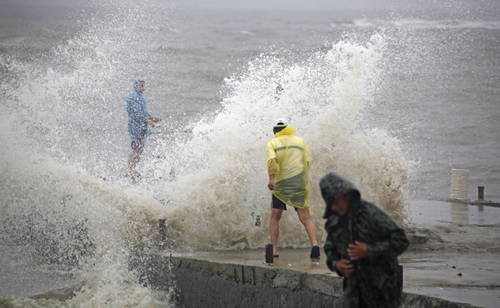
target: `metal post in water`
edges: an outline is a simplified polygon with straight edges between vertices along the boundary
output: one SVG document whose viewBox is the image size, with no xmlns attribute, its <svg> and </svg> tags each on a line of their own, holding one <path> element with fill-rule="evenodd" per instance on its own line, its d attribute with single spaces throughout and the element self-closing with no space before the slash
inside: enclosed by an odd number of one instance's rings
<svg viewBox="0 0 500 308">
<path fill-rule="evenodd" d="M 478 201 L 484 201 L 484 187 L 482 186 L 478 186 Z"/>
<path fill-rule="evenodd" d="M 265 262 L 268 263 L 274 263 L 273 252 L 273 246 L 272 244 L 268 244 L 267 246 L 266 244 L 265 258 Z"/>
<path fill-rule="evenodd" d="M 160 243 L 160 249 L 164 249 L 166 245 L 166 234 L 165 219 L 159 219 L 159 225 Z"/>
</svg>

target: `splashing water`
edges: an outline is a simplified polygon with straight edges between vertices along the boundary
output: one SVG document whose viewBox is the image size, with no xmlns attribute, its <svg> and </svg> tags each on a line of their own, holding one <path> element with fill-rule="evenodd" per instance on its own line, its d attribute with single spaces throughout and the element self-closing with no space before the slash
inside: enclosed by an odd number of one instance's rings
<svg viewBox="0 0 500 308">
<path fill-rule="evenodd" d="M 62 273 L 69 285 L 75 285 L 75 294 L 61 304 L 55 299 L 18 299 L 12 302 L 22 306 L 66 306 L 91 307 L 101 304 L 114 307 L 134 306 L 141 307 L 163 307 L 171 305 L 172 289 L 152 290 L 144 276 L 145 260 L 158 245 L 157 219 L 163 210 L 160 203 L 144 190 L 121 185 L 119 181 L 112 182 L 119 172 L 124 159 L 116 159 L 116 153 L 124 152 L 119 144 L 126 144 L 126 128 L 122 134 L 118 133 L 127 122 L 122 113 L 125 89 L 116 89 L 115 82 L 149 70 L 148 64 L 138 66 L 134 59 L 144 52 L 145 40 L 153 40 L 143 33 L 155 35 L 155 28 L 144 29 L 140 22 L 155 6 L 122 2 L 114 7 L 111 2 L 100 5 L 90 23 L 82 25 L 73 38 L 61 44 L 38 51 L 18 50 L 19 56 L 2 54 L 0 60 L 2 75 L 1 93 L 5 119 L 2 123 L 0 138 L 4 147 L 0 150 L 1 184 L 0 217 L 0 258 L 2 276 L 8 280 L 1 283 L 15 294 L 24 296 L 58 287 L 56 276 L 24 293 L 22 281 L 34 276 L 42 276 L 47 272 L 54 276 L 53 272 Z M 30 52 L 28 61 L 23 59 L 23 53 Z M 107 5 L 112 5 L 112 14 L 102 17 L 110 11 Z M 102 179 L 110 174 L 108 182 Z"/>
<path fill-rule="evenodd" d="M 153 252 L 158 242 L 157 219 L 166 219 L 168 241 L 172 248 L 200 250 L 251 248 L 263 247 L 268 241 L 268 229 L 255 227 L 254 214 L 262 215 L 264 227 L 269 221 L 270 193 L 267 188 L 266 144 L 272 137 L 273 121 L 281 116 L 287 118 L 309 145 L 314 160 L 310 173 L 311 199 L 315 225 L 322 225 L 323 202 L 316 184 L 325 173 L 335 171 L 352 180 L 360 189 L 364 198 L 379 205 L 399 221 L 404 219 L 408 167 L 397 141 L 382 129 L 367 128 L 364 122 L 383 79 L 383 65 L 387 40 L 383 34 L 375 34 L 366 42 L 346 39 L 304 58 L 280 50 L 263 54 L 250 62 L 245 71 L 226 78 L 224 97 L 219 111 L 191 121 L 188 126 L 189 136 L 174 120 L 170 125 L 173 135 L 154 134 L 147 143 L 153 158 L 142 161 L 144 170 L 152 170 L 141 183 L 133 185 L 123 178 L 128 148 L 123 94 L 131 90 L 127 86 L 116 86 L 138 74 L 153 80 L 162 78 L 168 68 L 158 65 L 166 55 L 152 54 L 144 66 L 137 58 L 151 51 L 144 46 L 157 41 L 164 20 L 154 20 L 146 26 L 142 20 L 155 5 L 117 4 L 117 11 L 107 23 L 97 18 L 72 39 L 41 54 L 40 60 L 26 62 L 2 55 L 0 65 L 7 74 L 0 90 L 5 102 L 1 104 L 7 116 L 1 127 L 0 183 L 2 223 L 0 230 L 2 262 L 10 264 L 3 272 L 15 271 L 19 264 L 50 264 L 64 268 L 84 282 L 74 296 L 63 305 L 89 307 L 97 303 L 108 303 L 119 308 L 126 301 L 143 307 L 163 306 L 170 301 L 171 291 L 160 292 L 141 285 L 139 269 L 129 270 L 131 262 Z M 291 247 L 308 246 L 308 238 L 296 216 L 290 211 L 281 227 L 280 244 Z M 277 99 L 275 90 L 278 84 L 285 89 Z M 326 237 L 322 228 L 318 228 L 318 239 Z M 37 301 L 41 306 L 54 304 Z"/>
<path fill-rule="evenodd" d="M 229 93 L 222 103 L 223 107 L 213 118 L 207 117 L 193 125 L 193 138 L 186 143 L 177 144 L 170 152 L 180 157 L 184 163 L 177 180 L 164 185 L 164 198 L 170 201 L 171 212 L 166 217 L 170 233 L 178 238 L 177 243 L 201 249 L 225 249 L 233 247 L 262 247 L 268 240 L 265 228 L 254 228 L 251 213 L 258 212 L 262 214 L 265 226 L 269 219 L 270 194 L 266 187 L 267 181 L 265 145 L 272 137 L 273 120 L 286 116 L 308 143 L 312 153 L 313 163 L 311 170 L 311 193 L 315 224 L 321 224 L 324 205 L 316 184 L 323 175 L 331 171 L 336 171 L 353 180 L 366 198 L 378 204 L 397 219 L 402 220 L 405 199 L 407 166 L 396 139 L 392 138 L 385 131 L 362 128 L 363 112 L 372 102 L 384 49 L 384 37 L 376 33 L 365 46 L 355 42 L 341 41 L 326 52 L 317 52 L 308 59 L 296 62 L 271 55 L 264 55 L 249 64 L 248 71 L 241 75 L 227 78 L 226 83 Z M 296 246 L 307 245 L 308 241 L 299 221 L 294 218 L 280 226 L 284 230 L 280 239 L 287 245 Z M 285 88 L 278 101 L 276 98 L 275 89 L 278 84 Z M 325 235 L 319 229 L 320 239 Z"/>
</svg>

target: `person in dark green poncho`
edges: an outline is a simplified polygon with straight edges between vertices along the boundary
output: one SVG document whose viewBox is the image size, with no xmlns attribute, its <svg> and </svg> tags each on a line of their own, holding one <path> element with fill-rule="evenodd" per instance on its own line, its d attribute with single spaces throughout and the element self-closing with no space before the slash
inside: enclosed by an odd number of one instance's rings
<svg viewBox="0 0 500 308">
<path fill-rule="evenodd" d="M 401 272 L 397 258 L 408 248 L 409 244 L 404 231 L 384 212 L 373 204 L 361 199 L 361 193 L 351 182 L 337 174 L 332 172 L 323 177 L 320 181 L 320 187 L 323 198 L 326 203 L 326 209 L 323 217 L 327 219 L 325 226 L 328 235 L 324 246 L 324 250 L 327 257 L 326 263 L 331 270 L 344 277 L 344 293 L 343 308 L 359 308 L 363 307 L 384 308 L 400 307 L 401 301 L 401 293 L 402 289 Z"/>
</svg>

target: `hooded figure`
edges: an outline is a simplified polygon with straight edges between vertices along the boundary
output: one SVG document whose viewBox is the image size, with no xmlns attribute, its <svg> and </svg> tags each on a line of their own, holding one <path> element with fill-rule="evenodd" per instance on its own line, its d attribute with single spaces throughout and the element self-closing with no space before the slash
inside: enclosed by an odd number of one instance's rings
<svg viewBox="0 0 500 308">
<path fill-rule="evenodd" d="M 129 155 L 128 166 L 128 175 L 132 177 L 134 180 L 140 177 L 140 173 L 135 169 L 140 160 L 140 155 L 143 151 L 147 136 L 151 134 L 150 125 L 154 127 L 155 123 L 159 121 L 159 117 L 151 116 L 146 107 L 146 102 L 142 94 L 145 89 L 145 84 L 144 80 L 140 78 L 136 78 L 133 83 L 133 90 L 127 97 L 126 101 L 128 117 L 128 128 L 131 140 L 131 147 L 132 149 Z"/>
<path fill-rule="evenodd" d="M 133 83 L 133 90 L 128 94 L 126 102 L 127 102 L 128 124 L 128 130 L 132 141 L 138 144 L 138 139 L 145 139 L 140 142 L 144 142 L 147 136 L 151 134 L 151 131 L 148 124 L 144 119 L 146 118 L 150 118 L 151 116 L 146 107 L 146 102 L 142 94 L 138 92 L 137 87 L 139 83 L 145 83 L 142 78 L 136 78 Z"/>
<path fill-rule="evenodd" d="M 306 143 L 302 138 L 295 136 L 296 131 L 290 124 L 275 134 L 275 138 L 268 142 L 267 146 L 268 164 L 268 175 L 275 174 L 275 186 L 272 194 L 285 203 L 296 208 L 308 208 L 311 214 L 311 209 L 309 201 L 309 195 L 308 174 L 311 164 L 311 155 Z"/>
<path fill-rule="evenodd" d="M 311 156 L 305 140 L 301 137 L 295 136 L 296 130 L 283 119 L 279 119 L 273 128 L 274 138 L 268 142 L 266 147 L 268 159 L 267 163 L 269 179 L 268 187 L 272 192 L 270 227 L 270 236 L 273 247 L 273 258 L 278 258 L 277 250 L 279 233 L 279 224 L 283 211 L 286 210 L 287 205 L 293 206 L 310 239 L 312 247 L 311 251 L 310 258 L 314 260 L 319 260 L 320 256 L 320 249 L 317 244 L 316 235 L 316 228 L 310 217 L 311 209 L 309 198 L 308 172 L 311 165 Z"/>
<path fill-rule="evenodd" d="M 344 276 L 344 308 L 365 307 L 382 308 L 387 307 L 398 307 L 401 303 L 402 279 L 397 257 L 405 251 L 409 244 L 404 232 L 390 217 L 375 205 L 362 199 L 359 191 L 351 182 L 335 173 L 329 173 L 320 180 L 320 187 L 322 195 L 326 203 L 324 217 L 327 221 L 325 227 L 328 235 L 324 247 L 328 267 L 340 276 Z M 360 256 L 353 252 L 364 246 L 364 253 Z"/>
</svg>

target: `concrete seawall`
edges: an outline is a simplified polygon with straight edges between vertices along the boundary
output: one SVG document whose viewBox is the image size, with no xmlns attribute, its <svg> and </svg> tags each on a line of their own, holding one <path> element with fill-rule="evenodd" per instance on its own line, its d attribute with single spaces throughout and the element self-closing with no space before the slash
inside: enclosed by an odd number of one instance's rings
<svg viewBox="0 0 500 308">
<path fill-rule="evenodd" d="M 160 289 L 164 288 L 165 279 L 162 272 L 157 270 L 168 264 L 175 276 L 175 283 L 177 290 L 176 300 L 180 307 L 186 308 L 197 307 L 215 308 L 232 307 L 246 308 L 307 307 L 341 307 L 342 301 L 342 279 L 333 274 L 323 274 L 311 273 L 266 265 L 259 266 L 243 264 L 215 262 L 186 257 L 172 257 L 162 256 L 155 260 L 164 266 L 155 266 L 156 270 L 149 273 L 151 283 Z M 403 292 L 403 307 L 429 308 L 469 308 L 474 306 L 421 295 Z"/>
</svg>

